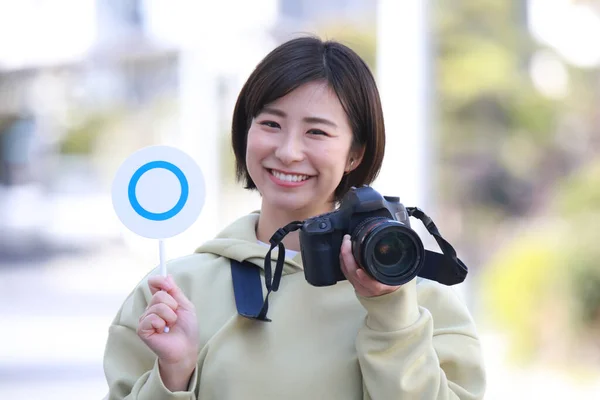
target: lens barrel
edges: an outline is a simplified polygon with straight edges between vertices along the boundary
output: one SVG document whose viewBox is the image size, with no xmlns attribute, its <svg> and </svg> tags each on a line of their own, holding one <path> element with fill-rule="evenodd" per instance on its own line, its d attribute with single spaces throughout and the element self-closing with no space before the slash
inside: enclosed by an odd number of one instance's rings
<svg viewBox="0 0 600 400">
<path fill-rule="evenodd" d="M 381 283 L 392 286 L 401 285 L 413 279 L 419 273 L 424 261 L 425 251 L 420 237 L 409 227 L 397 221 L 379 217 L 365 220 L 355 230 L 352 235 L 353 246 L 353 254 L 360 267 Z"/>
</svg>

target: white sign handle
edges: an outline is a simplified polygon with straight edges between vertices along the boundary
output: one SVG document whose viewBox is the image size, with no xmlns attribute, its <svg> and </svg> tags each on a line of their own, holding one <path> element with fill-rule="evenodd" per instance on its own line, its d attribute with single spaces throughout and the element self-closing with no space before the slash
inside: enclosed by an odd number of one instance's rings
<svg viewBox="0 0 600 400">
<path fill-rule="evenodd" d="M 167 271 L 165 259 L 166 259 L 165 250 L 164 239 L 159 239 L 159 252 L 160 268 L 160 272 L 161 276 L 166 277 L 167 275 Z M 169 331 L 169 327 L 165 325 L 164 332 L 164 333 L 168 333 Z"/>
</svg>

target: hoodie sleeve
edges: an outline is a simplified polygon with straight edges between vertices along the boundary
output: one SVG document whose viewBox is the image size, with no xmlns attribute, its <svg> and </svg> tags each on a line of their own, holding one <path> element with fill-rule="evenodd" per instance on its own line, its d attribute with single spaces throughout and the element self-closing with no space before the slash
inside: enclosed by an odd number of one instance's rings
<svg viewBox="0 0 600 400">
<path fill-rule="evenodd" d="M 367 311 L 365 322 L 357 335 L 356 347 L 363 378 L 364 400 L 414 399 L 439 400 L 455 399 L 468 400 L 482 399 L 485 391 L 485 375 L 480 344 L 473 321 L 466 307 L 451 287 L 441 285 L 436 282 L 423 280 L 417 288 L 415 279 L 392 293 L 381 296 L 368 298 L 356 294 Z"/>
<path fill-rule="evenodd" d="M 139 317 L 145 309 L 147 304 L 143 291 L 138 287 L 124 303 L 109 328 L 109 333 L 104 355 L 104 369 L 109 391 L 106 400 L 196 400 L 195 394 L 197 383 L 197 368 L 193 373 L 186 392 L 172 392 L 166 388 L 160 376 L 157 357 L 138 336 L 136 331 Z"/>
</svg>

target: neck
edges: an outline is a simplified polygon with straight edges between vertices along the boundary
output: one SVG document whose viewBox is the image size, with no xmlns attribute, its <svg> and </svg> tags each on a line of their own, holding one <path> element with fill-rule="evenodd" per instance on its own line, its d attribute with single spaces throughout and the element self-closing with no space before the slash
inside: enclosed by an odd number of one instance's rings
<svg viewBox="0 0 600 400">
<path fill-rule="evenodd" d="M 319 211 L 310 212 L 306 210 L 299 210 L 292 212 L 288 210 L 281 210 L 270 206 L 263 200 L 260 216 L 257 226 L 257 239 L 268 244 L 271 237 L 278 229 L 283 227 L 293 221 L 301 221 L 326 212 L 332 211 L 334 207 L 334 203 L 329 203 L 327 209 Z M 285 236 L 282 242 L 287 250 L 300 251 L 299 235 L 299 231 L 294 231 Z"/>
</svg>

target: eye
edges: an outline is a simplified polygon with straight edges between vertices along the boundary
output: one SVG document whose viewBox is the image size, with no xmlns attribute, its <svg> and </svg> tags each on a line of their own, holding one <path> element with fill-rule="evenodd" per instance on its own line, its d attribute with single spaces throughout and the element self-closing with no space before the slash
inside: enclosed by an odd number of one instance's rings
<svg viewBox="0 0 600 400">
<path fill-rule="evenodd" d="M 270 128 L 280 128 L 280 125 L 273 121 L 267 120 L 259 123 L 261 125 L 266 126 Z"/>
<path fill-rule="evenodd" d="M 317 129 L 312 129 L 308 131 L 308 132 L 312 134 L 317 135 L 329 136 L 329 134 L 321 130 Z"/>
</svg>

